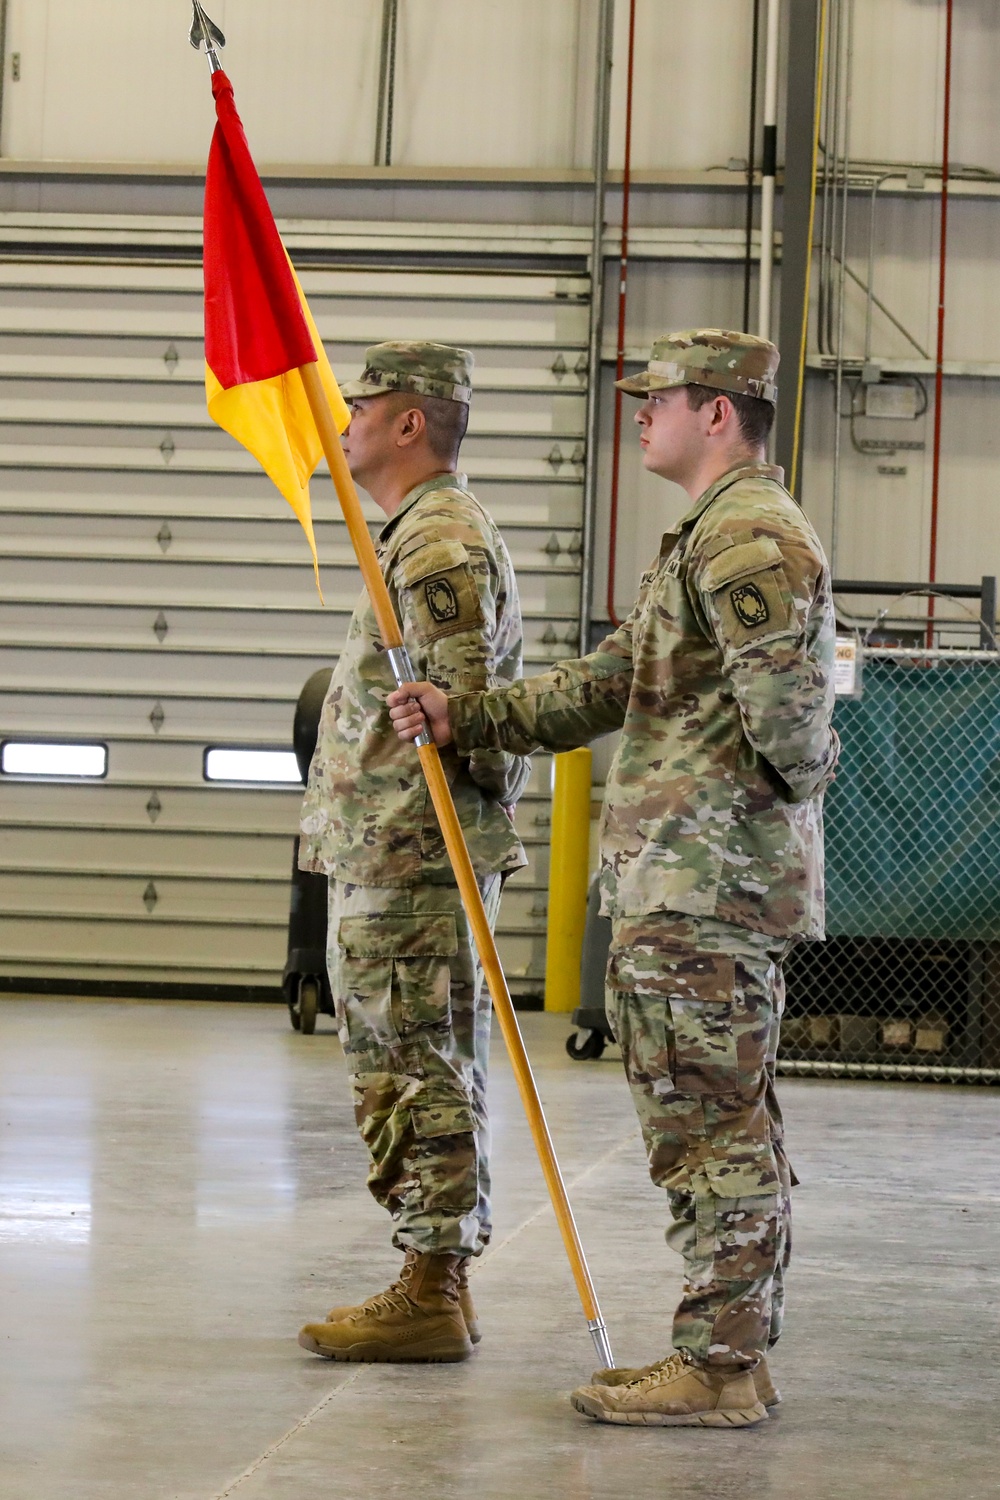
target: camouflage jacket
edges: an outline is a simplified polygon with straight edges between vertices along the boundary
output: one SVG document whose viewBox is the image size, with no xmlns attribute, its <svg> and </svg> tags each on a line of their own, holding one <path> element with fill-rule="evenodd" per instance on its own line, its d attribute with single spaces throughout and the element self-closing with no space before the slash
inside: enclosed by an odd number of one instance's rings
<svg viewBox="0 0 1000 1500">
<path fill-rule="evenodd" d="M 662 543 L 659 557 L 643 577 L 637 602 L 629 618 L 590 655 L 501 691 L 453 699 L 450 720 L 460 750 L 479 745 L 525 753 L 540 745 L 563 751 L 623 726 L 606 789 L 601 842 L 604 910 L 616 916 L 639 916 L 662 909 L 727 921 L 768 935 L 822 937 L 824 921 L 822 793 L 834 770 L 840 744 L 832 727 L 835 628 L 828 567 L 817 535 L 781 482 L 782 470 L 756 463 L 730 471 L 709 488 Z"/>
<path fill-rule="evenodd" d="M 401 742 L 392 730 L 385 699 L 395 685 L 367 592 L 362 592 L 325 700 L 301 818 L 300 867 L 364 886 L 405 886 L 454 880 L 415 748 Z M 517 590 L 509 555 L 495 524 L 469 491 L 463 475 L 442 474 L 416 487 L 380 531 L 376 550 L 416 673 L 449 691 L 464 692 L 516 680 L 521 670 L 521 623 Z M 517 802 L 530 773 L 530 763 L 509 752 L 482 750 L 461 754 L 451 746 L 441 756 L 477 875 L 516 869 L 527 861 L 505 807 Z"/>
</svg>

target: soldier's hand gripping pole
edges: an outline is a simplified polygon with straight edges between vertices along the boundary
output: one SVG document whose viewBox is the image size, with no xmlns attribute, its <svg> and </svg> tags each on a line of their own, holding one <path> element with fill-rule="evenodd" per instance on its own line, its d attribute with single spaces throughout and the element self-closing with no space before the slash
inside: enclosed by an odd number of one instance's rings
<svg viewBox="0 0 1000 1500">
<path fill-rule="evenodd" d="M 605 1368 L 614 1366 L 610 1343 L 499 958 L 463 834 L 437 748 L 428 735 L 421 734 L 415 744 L 483 968 L 588 1325 L 600 1361 Z M 398 686 L 413 681 L 415 676 L 401 633 L 316 365 L 300 366 L 301 377 L 363 577 Z"/>
</svg>

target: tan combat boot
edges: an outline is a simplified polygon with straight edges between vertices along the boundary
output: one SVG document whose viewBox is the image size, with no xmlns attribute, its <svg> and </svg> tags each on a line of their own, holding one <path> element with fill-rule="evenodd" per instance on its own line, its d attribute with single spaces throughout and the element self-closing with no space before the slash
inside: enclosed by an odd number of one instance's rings
<svg viewBox="0 0 1000 1500">
<path fill-rule="evenodd" d="M 458 1273 L 458 1284 L 459 1302 L 469 1336 L 473 1345 L 477 1345 L 483 1338 L 468 1283 L 468 1265 L 469 1257 L 462 1257 Z M 365 1304 L 343 1305 L 332 1308 L 326 1315 L 326 1322 L 338 1322 L 359 1311 Z M 393 1291 L 405 1290 L 399 1281 L 395 1281 L 388 1290 Z"/>
<path fill-rule="evenodd" d="M 408 1249 L 399 1280 L 391 1288 L 371 1298 L 340 1321 L 308 1324 L 299 1332 L 298 1341 L 303 1348 L 331 1360 L 377 1362 L 450 1362 L 468 1359 L 473 1348 L 459 1303 L 458 1275 L 461 1258 L 453 1254 L 423 1254 Z"/>
<path fill-rule="evenodd" d="M 629 1384 L 616 1386 L 598 1385 L 580 1388 L 571 1395 L 571 1402 L 576 1409 L 601 1422 L 645 1426 L 700 1426 L 726 1428 L 749 1427 L 767 1419 L 767 1413 L 756 1392 L 751 1374 L 745 1371 L 732 1374 L 719 1372 L 696 1364 L 684 1352 L 678 1352 L 658 1365 L 646 1376 Z"/>
<path fill-rule="evenodd" d="M 631 1383 L 644 1378 L 662 1367 L 666 1361 L 660 1361 L 643 1367 L 628 1367 L 604 1369 L 593 1372 L 591 1379 L 593 1385 L 617 1386 Z M 775 1407 L 782 1402 L 780 1391 L 773 1385 L 766 1359 L 762 1357 L 752 1372 L 752 1376 L 758 1400 L 768 1409 Z"/>
</svg>

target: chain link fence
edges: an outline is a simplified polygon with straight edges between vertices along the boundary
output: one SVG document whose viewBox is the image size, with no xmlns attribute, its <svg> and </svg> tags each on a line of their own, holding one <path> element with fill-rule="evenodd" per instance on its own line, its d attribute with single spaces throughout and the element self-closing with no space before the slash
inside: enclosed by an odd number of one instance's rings
<svg viewBox="0 0 1000 1500">
<path fill-rule="evenodd" d="M 1000 1083 L 1000 655 L 985 651 L 866 647 L 861 653 L 860 695 L 838 699 L 835 722 L 844 745 L 840 766 L 826 799 L 827 943 L 797 945 L 786 966 L 787 1002 L 778 1070 L 782 1073 Z"/>
</svg>

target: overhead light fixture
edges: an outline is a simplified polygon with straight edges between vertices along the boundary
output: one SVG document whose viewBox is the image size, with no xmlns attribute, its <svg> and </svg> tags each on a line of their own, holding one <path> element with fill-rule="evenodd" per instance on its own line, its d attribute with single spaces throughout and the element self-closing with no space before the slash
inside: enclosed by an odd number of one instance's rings
<svg viewBox="0 0 1000 1500">
<path fill-rule="evenodd" d="M 205 750 L 204 765 L 204 776 L 206 780 L 244 783 L 301 786 L 302 782 L 296 757 L 292 751 L 243 749 L 219 747 L 212 747 Z"/>
<path fill-rule="evenodd" d="M 108 764 L 108 750 L 105 744 L 70 742 L 6 740 L 0 746 L 0 771 L 4 774 L 40 778 L 47 777 L 93 779 L 100 779 L 106 777 Z"/>
</svg>

